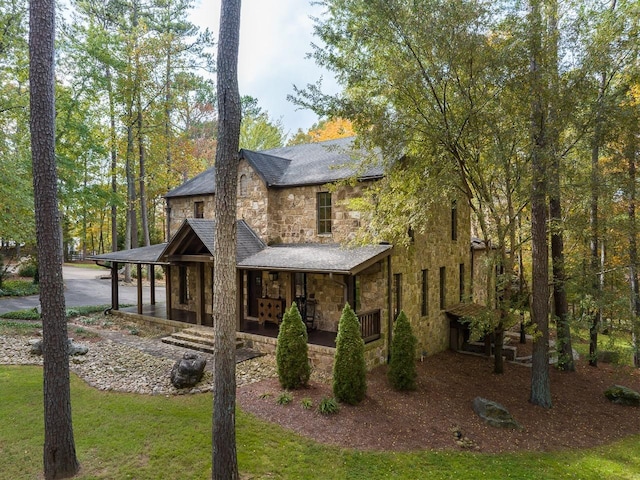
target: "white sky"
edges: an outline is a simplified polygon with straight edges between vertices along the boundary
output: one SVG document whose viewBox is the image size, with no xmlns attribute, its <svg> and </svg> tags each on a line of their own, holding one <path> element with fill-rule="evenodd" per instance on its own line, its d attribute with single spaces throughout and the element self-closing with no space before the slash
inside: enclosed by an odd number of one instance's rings
<svg viewBox="0 0 640 480">
<path fill-rule="evenodd" d="M 239 86 L 241 95 L 249 95 L 257 98 L 259 104 L 273 120 L 281 119 L 287 133 L 294 134 L 298 128 L 306 130 L 319 119 L 310 110 L 301 110 L 286 99 L 287 95 L 294 93 L 293 86 L 302 87 L 315 82 L 323 76 L 323 90 L 333 93 L 338 89 L 330 73 L 320 69 L 312 59 L 304 58 L 311 50 L 311 43 L 320 41 L 313 37 L 313 23 L 310 16 L 319 16 L 321 10 L 316 6 L 310 5 L 309 0 L 242 0 L 239 60 Z M 192 22 L 203 28 L 209 28 L 217 41 L 218 36 L 220 9 L 220 0 L 198 0 L 191 19 Z"/>
</svg>

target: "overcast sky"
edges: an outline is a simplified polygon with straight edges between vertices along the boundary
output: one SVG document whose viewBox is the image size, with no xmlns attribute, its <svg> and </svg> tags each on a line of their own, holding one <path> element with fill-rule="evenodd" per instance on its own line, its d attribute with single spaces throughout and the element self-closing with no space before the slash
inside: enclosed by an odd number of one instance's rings
<svg viewBox="0 0 640 480">
<path fill-rule="evenodd" d="M 310 110 L 301 110 L 286 100 L 287 95 L 293 93 L 293 85 L 304 87 L 310 83 L 315 83 L 322 75 L 325 92 L 333 93 L 337 88 L 330 74 L 320 69 L 312 59 L 304 58 L 311 50 L 311 42 L 319 43 L 313 36 L 313 23 L 310 16 L 318 16 L 322 11 L 316 6 L 311 6 L 308 0 L 242 0 L 239 63 L 239 86 L 241 95 L 249 95 L 257 98 L 259 104 L 274 120 L 281 119 L 288 133 L 293 134 L 300 128 L 306 130 L 319 119 Z M 209 28 L 217 40 L 219 31 L 220 0 L 196 0 L 196 6 L 191 21 L 203 28 Z"/>
</svg>

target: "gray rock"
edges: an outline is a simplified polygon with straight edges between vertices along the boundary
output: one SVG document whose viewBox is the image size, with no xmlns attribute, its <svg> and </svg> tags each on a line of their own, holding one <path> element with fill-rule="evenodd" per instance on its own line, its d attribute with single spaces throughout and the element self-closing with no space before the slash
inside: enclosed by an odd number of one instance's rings
<svg viewBox="0 0 640 480">
<path fill-rule="evenodd" d="M 71 337 L 67 341 L 67 349 L 69 356 L 84 355 L 88 353 L 88 347 L 80 344 L 75 343 Z M 29 341 L 30 349 L 30 353 L 34 355 L 42 355 L 42 339 L 33 339 Z"/>
<path fill-rule="evenodd" d="M 607 389 L 604 393 L 607 399 L 614 403 L 627 406 L 640 406 L 640 393 L 637 392 L 627 387 L 619 385 L 613 385 Z"/>
<path fill-rule="evenodd" d="M 200 382 L 203 376 L 206 363 L 206 359 L 194 353 L 188 352 L 184 354 L 183 358 L 177 361 L 172 368 L 170 378 L 173 385 L 178 389 L 194 387 L 196 385 Z"/>
<path fill-rule="evenodd" d="M 515 429 L 521 430 L 522 427 L 512 416 L 504 406 L 496 402 L 479 397 L 476 397 L 473 401 L 473 409 L 475 413 L 487 423 L 492 426 L 500 428 Z"/>
</svg>

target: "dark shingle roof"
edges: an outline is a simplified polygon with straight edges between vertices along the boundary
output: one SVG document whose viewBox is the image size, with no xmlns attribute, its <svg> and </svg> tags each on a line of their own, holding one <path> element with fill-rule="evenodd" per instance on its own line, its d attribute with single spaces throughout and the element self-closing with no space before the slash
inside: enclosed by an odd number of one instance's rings
<svg viewBox="0 0 640 480">
<path fill-rule="evenodd" d="M 203 195 L 209 195 L 215 193 L 215 168 L 211 167 L 172 190 L 165 194 L 165 198 L 179 197 Z"/>
<path fill-rule="evenodd" d="M 383 176 L 383 170 L 382 165 L 370 165 L 360 172 L 359 167 L 367 153 L 363 151 L 354 152 L 353 147 L 354 137 L 349 137 L 322 142 L 284 147 L 258 152 L 242 150 L 241 156 L 247 159 L 261 176 L 268 186 L 281 187 L 304 185 L 314 185 L 328 183 L 348 178 L 355 175 L 359 178 L 379 178 Z"/>
<path fill-rule="evenodd" d="M 99 261 L 106 261 L 122 263 L 147 264 L 160 264 L 167 263 L 160 260 L 160 256 L 166 247 L 168 243 L 163 243 L 159 244 L 131 249 L 116 252 L 106 253 L 89 257 L 90 260 Z"/>
<path fill-rule="evenodd" d="M 326 273 L 356 274 L 390 254 L 392 245 L 371 245 L 351 248 L 343 247 L 337 244 L 310 244 L 286 244 L 267 247 L 255 254 L 238 263 L 238 268 L 300 271 Z"/>
<path fill-rule="evenodd" d="M 345 179 L 355 175 L 361 179 L 370 179 L 381 178 L 384 173 L 382 165 L 369 165 L 360 171 L 359 166 L 367 153 L 363 151 L 356 152 L 351 149 L 355 138 L 351 137 L 329 141 L 284 147 L 258 152 L 242 149 L 239 156 L 247 160 L 257 172 L 268 187 L 287 187 L 305 185 L 320 185 Z M 215 167 L 212 167 L 167 193 L 166 198 L 215 194 Z"/>
</svg>

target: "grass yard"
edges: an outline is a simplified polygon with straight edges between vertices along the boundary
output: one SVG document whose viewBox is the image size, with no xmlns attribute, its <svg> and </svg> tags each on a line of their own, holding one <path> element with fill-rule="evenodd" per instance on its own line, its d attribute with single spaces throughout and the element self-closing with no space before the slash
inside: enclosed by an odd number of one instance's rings
<svg viewBox="0 0 640 480">
<path fill-rule="evenodd" d="M 458 452 L 375 453 L 341 449 L 318 444 L 238 411 L 237 417 L 237 441 L 239 466 L 242 479 L 380 479 L 384 478 L 417 479 L 499 479 L 506 478 L 529 479 L 634 479 L 640 476 L 640 437 L 634 437 L 605 447 L 584 451 L 498 455 Z M 145 396 L 96 391 L 72 375 L 73 419 L 77 452 L 82 466 L 80 479 L 210 479 L 211 457 L 210 431 L 212 402 L 210 395 L 160 396 Z M 37 367 L 17 366 L 0 366 L 0 480 L 39 479 L 41 474 L 43 432 L 42 403 L 42 369 Z M 636 415 L 636 410 L 629 410 L 629 414 Z"/>
</svg>

